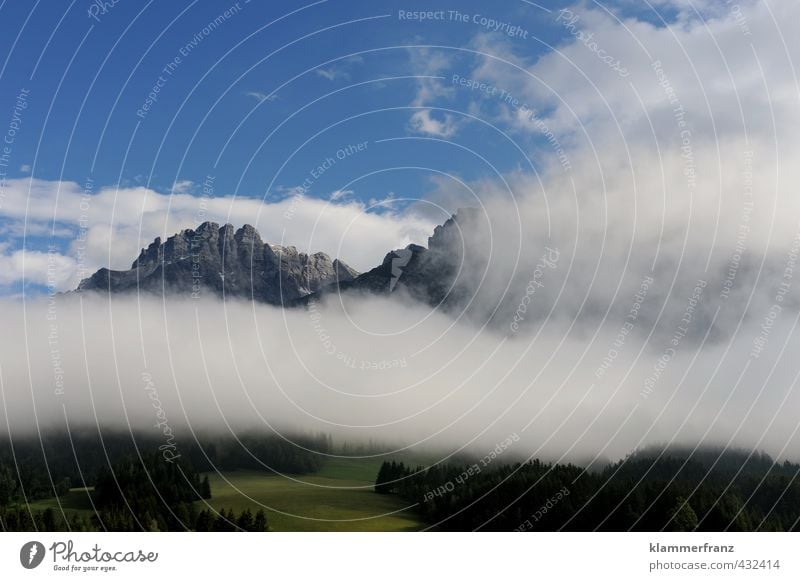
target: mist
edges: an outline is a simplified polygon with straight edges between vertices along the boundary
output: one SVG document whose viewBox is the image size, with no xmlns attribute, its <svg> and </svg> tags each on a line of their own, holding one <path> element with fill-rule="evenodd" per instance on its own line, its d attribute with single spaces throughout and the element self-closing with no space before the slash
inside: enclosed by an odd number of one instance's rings
<svg viewBox="0 0 800 581">
<path fill-rule="evenodd" d="M 443 222 L 442 209 L 477 208 L 479 218 L 455 236 L 452 249 L 461 266 L 456 284 L 463 301 L 433 306 L 405 298 L 402 280 L 393 296 L 332 295 L 305 308 L 278 308 L 244 301 L 74 294 L 2 300 L 0 348 L 1 434 L 97 425 L 160 434 L 166 424 L 178 437 L 266 428 L 287 435 L 303 431 L 330 433 L 337 442 L 380 442 L 392 449 L 483 452 L 516 435 L 508 457 L 565 460 L 617 459 L 640 447 L 657 444 L 732 446 L 763 450 L 777 458 L 798 460 L 798 288 L 795 273 L 800 252 L 797 79 L 791 56 L 798 54 L 798 36 L 776 34 L 775 23 L 796 20 L 796 2 L 747 3 L 748 40 L 732 14 L 724 13 L 666 28 L 633 19 L 623 22 L 587 5 L 580 17 L 609 54 L 624 56 L 627 77 L 597 63 L 596 55 L 571 39 L 543 56 L 517 55 L 511 41 L 481 33 L 468 41 L 476 61 L 466 65 L 448 53 L 410 52 L 436 64 L 442 80 L 455 73 L 512 93 L 531 108 L 519 108 L 476 93 L 469 113 L 507 128 L 509 139 L 525 144 L 515 170 L 501 174 L 488 162 L 478 181 L 434 177 L 416 205 L 375 215 L 362 203 L 300 202 L 284 243 L 326 252 L 365 270 L 393 247 L 425 242 L 430 225 Z M 151 234 L 196 224 L 196 197 L 178 192 L 171 215 L 167 197 L 154 194 L 151 209 L 133 197 L 127 210 L 108 217 L 111 189 L 94 195 L 92 222 L 102 235 L 89 228 L 90 266 L 126 267 Z M 238 200 L 215 192 L 210 217 L 254 221 L 276 239 L 287 221 L 283 207 L 254 199 Z M 44 221 L 57 203 L 77 213 L 80 188 L 73 184 L 60 199 L 52 182 L 34 181 L 31 195 L 21 181 L 8 191 L 9 215 L 27 218 L 29 194 Z M 414 105 L 451 108 L 462 87 L 443 80 L 422 87 Z M 467 118 L 444 137 L 473 145 L 486 163 L 495 153 Z M 556 148 L 529 114 L 533 111 L 557 135 Z M 39 253 L 37 282 L 47 281 L 45 254 Z M 61 290 L 77 278 L 65 268 Z"/>
<path fill-rule="evenodd" d="M 788 319 L 776 321 L 769 338 L 769 348 L 752 358 L 753 337 L 744 331 L 726 342 L 704 342 L 691 348 L 675 347 L 663 366 L 658 365 L 669 345 L 651 344 L 650 329 L 635 325 L 620 342 L 619 331 L 625 319 L 613 318 L 598 326 L 591 342 L 575 335 L 564 320 L 544 321 L 513 333 L 455 318 L 434 308 L 388 298 L 354 296 L 313 303 L 309 309 L 281 309 L 265 305 L 212 299 L 164 301 L 148 296 L 103 297 L 88 295 L 61 295 L 24 304 L 7 300 L 3 306 L 4 331 L 0 351 L 3 402 L 2 431 L 17 436 L 38 431 L 98 426 L 160 435 L 166 427 L 179 439 L 206 433 L 240 433 L 255 429 L 273 430 L 287 436 L 300 432 L 326 432 L 339 442 L 379 442 L 390 448 L 433 451 L 443 454 L 459 451 L 484 452 L 510 436 L 520 437 L 508 456 L 565 459 L 617 458 L 647 444 L 730 445 L 763 449 L 778 457 L 797 458 L 797 365 L 782 355 L 796 348 Z"/>
</svg>

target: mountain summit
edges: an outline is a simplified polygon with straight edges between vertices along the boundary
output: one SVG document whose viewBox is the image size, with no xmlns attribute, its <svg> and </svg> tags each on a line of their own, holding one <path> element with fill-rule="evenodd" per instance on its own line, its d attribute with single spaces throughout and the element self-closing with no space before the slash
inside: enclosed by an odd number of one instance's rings
<svg viewBox="0 0 800 581">
<path fill-rule="evenodd" d="M 479 283 L 475 276 L 484 273 L 488 262 L 488 255 L 485 251 L 486 245 L 480 241 L 486 229 L 484 213 L 475 208 L 461 208 L 442 225 L 436 227 L 428 242 L 427 248 L 414 244 L 388 252 L 380 265 L 350 280 L 341 280 L 324 288 L 320 292 L 357 290 L 380 294 L 402 293 L 424 303 L 443 306 L 460 304 L 474 294 Z"/>
<path fill-rule="evenodd" d="M 471 273 L 484 271 L 487 259 L 477 236 L 484 216 L 477 209 L 467 208 L 460 210 L 442 225 L 435 228 L 426 248 L 415 244 L 389 252 L 380 265 L 363 274 L 321 252 L 310 255 L 299 252 L 292 246 L 285 247 L 263 243 L 257 230 L 248 224 L 236 231 L 229 223 L 223 226 L 210 222 L 203 223 L 195 230 L 184 230 L 163 242 L 158 238 L 139 254 L 129 270 L 119 271 L 102 268 L 79 284 L 77 291 L 134 292 L 199 296 L 209 293 L 215 296 L 246 298 L 277 305 L 302 304 L 321 294 L 358 291 L 380 294 L 401 293 L 431 305 L 458 303 L 475 291 L 477 281 L 469 280 Z"/>
<path fill-rule="evenodd" d="M 294 301 L 315 292 L 325 285 L 353 280 L 359 273 L 346 264 L 321 252 L 309 255 L 298 251 L 293 245 L 286 247 L 264 243 L 254 227 L 246 225 L 236 231 L 230 223 L 223 226 L 206 221 L 195 230 L 187 229 L 170 237 L 163 243 L 159 237 L 142 251 L 129 270 L 119 271 L 102 268 L 79 284 L 77 291 L 136 292 L 164 293 L 199 297 L 206 293 L 218 296 L 248 298 L 272 304 L 283 304 Z"/>
</svg>

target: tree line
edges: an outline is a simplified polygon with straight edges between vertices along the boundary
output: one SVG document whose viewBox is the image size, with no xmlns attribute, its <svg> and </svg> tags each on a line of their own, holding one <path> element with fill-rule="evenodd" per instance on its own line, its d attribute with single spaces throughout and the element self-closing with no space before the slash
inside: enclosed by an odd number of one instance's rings
<svg viewBox="0 0 800 581">
<path fill-rule="evenodd" d="M 323 434 L 293 436 L 291 441 L 274 434 L 247 433 L 235 436 L 209 436 L 201 441 L 177 441 L 166 458 L 162 452 L 159 439 L 147 436 L 107 432 L 76 431 L 69 433 L 48 433 L 42 436 L 0 441 L 0 531 L 79 531 L 98 530 L 121 531 L 176 531 L 187 530 L 210 531 L 263 531 L 269 528 L 264 510 L 234 512 L 230 509 L 217 511 L 209 507 L 203 509 L 203 500 L 211 499 L 211 487 L 207 476 L 201 477 L 200 472 L 246 469 L 305 474 L 320 470 L 324 456 L 317 452 L 328 453 L 332 445 L 330 437 Z M 87 505 L 93 512 L 91 518 L 74 512 L 51 509 L 34 510 L 28 504 L 39 500 L 62 497 L 74 487 L 87 489 Z"/>
<path fill-rule="evenodd" d="M 19 503 L 0 506 L 0 530 L 13 531 L 215 531 L 223 532 L 232 531 L 262 532 L 268 530 L 267 517 L 262 509 L 254 513 L 247 508 L 237 514 L 230 509 L 217 511 L 211 508 L 199 509 L 198 505 L 211 497 L 211 489 L 207 475 L 201 477 L 184 458 L 168 463 L 158 451 L 123 459 L 108 467 L 101 467 L 93 491 L 86 494 L 94 511 L 92 517 L 80 516 L 51 508 L 35 511 L 25 504 Z"/>
<path fill-rule="evenodd" d="M 13 439 L 0 439 L 0 507 L 19 501 L 32 501 L 64 495 L 71 487 L 92 487 L 107 467 L 123 458 L 133 457 L 164 446 L 162 441 L 150 435 L 103 431 L 77 430 L 70 432 L 49 432 L 40 436 L 17 437 Z M 322 465 L 324 454 L 331 451 L 332 443 L 329 436 L 322 434 L 293 435 L 290 439 L 271 433 L 248 432 L 240 435 L 208 435 L 199 440 L 189 439 L 177 440 L 170 458 L 180 458 L 187 461 L 199 472 L 246 470 L 261 470 L 295 474 L 306 474 L 318 471 Z"/>
<path fill-rule="evenodd" d="M 661 531 L 792 531 L 800 529 L 800 465 L 789 462 L 777 463 L 766 454 L 729 450 L 647 449 L 599 469 L 589 470 L 570 464 L 555 464 L 534 460 L 522 463 L 499 463 L 487 469 L 469 463 L 447 464 L 414 468 L 399 462 L 383 462 L 376 479 L 375 489 L 378 493 L 395 494 L 415 503 L 421 515 L 435 530 L 552 531 Z"/>
</svg>

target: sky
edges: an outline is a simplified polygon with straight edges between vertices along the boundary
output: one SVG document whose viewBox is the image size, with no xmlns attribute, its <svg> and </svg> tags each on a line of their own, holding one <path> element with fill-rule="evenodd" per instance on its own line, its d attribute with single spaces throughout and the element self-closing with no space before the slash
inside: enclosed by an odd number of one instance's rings
<svg viewBox="0 0 800 581">
<path fill-rule="evenodd" d="M 141 373 L 151 374 L 176 422 L 220 427 L 276 421 L 356 438 L 369 433 L 386 441 L 489 446 L 518 431 L 527 454 L 618 457 L 647 442 L 722 442 L 767 450 L 778 457 L 798 458 L 796 334 L 800 311 L 796 271 L 800 257 L 800 136 L 798 4 L 795 0 L 688 0 L 545 2 L 352 2 L 134 3 L 1 3 L 0 137 L 0 289 L 4 335 L 0 340 L 0 387 L 9 390 L 6 423 L 57 422 L 68 408 L 84 421 L 91 402 L 106 422 L 149 421 L 149 403 L 141 398 Z M 426 243 L 433 230 L 461 207 L 478 208 L 487 226 L 462 232 L 468 265 L 485 257 L 486 270 L 465 273 L 480 282 L 465 318 L 383 298 L 320 307 L 322 320 L 261 305 L 155 302 L 143 296 L 109 301 L 62 294 L 101 266 L 124 270 L 150 241 L 208 221 L 256 226 L 265 240 L 308 252 L 323 251 L 363 271 L 379 263 L 390 249 Z M 402 360 L 406 365 L 372 369 L 377 364 Z M 365 369 L 343 365 L 355 356 Z"/>
<path fill-rule="evenodd" d="M 465 182 L 514 167 L 514 148 L 495 131 L 496 154 L 484 162 L 467 153 L 406 137 L 451 138 L 456 126 L 464 124 L 472 96 L 465 89 L 449 103 L 454 112 L 432 115 L 425 109 L 441 91 L 454 92 L 445 79 L 452 61 L 468 72 L 476 58 L 464 41 L 485 29 L 480 24 L 411 21 L 397 16 L 412 9 L 402 3 L 326 2 L 150 3 L 117 2 L 105 9 L 90 3 L 38 2 L 32 5 L 6 2 L 2 8 L 4 62 L 0 74 L 3 90 L 0 106 L 11 121 L 19 92 L 28 92 L 9 162 L 6 189 L 27 189 L 24 180 L 33 177 L 52 199 L 60 190 L 84 190 L 94 196 L 108 188 L 119 194 L 123 218 L 106 208 L 86 225 L 92 243 L 103 244 L 141 209 L 126 201 L 145 189 L 163 196 L 178 193 L 201 198 L 204 182 L 213 182 L 212 198 L 244 199 L 273 204 L 300 192 L 309 200 L 362 204 L 365 211 L 377 214 L 397 211 L 424 197 L 434 177 L 451 173 Z M 45 252 L 51 243 L 57 244 L 61 269 L 69 270 L 78 252 L 67 248 L 79 233 L 67 201 L 27 215 L 8 202 L 0 214 L 11 235 L 4 237 L 6 262 L 21 263 L 1 279 L 7 293 L 22 290 L 21 257 L 9 260 L 15 251 Z M 546 11 L 519 3 L 500 13 L 552 41 L 559 36 Z M 112 260 L 112 266 L 124 267 L 136 253 L 128 244 Z M 392 233 L 394 240 L 381 241 L 386 250 L 410 236 L 423 237 L 422 231 Z M 192 225 L 182 216 L 173 224 L 161 223 L 164 234 Z M 42 279 L 33 253 L 30 260 L 32 291 Z M 522 49 L 530 56 L 543 52 L 545 46 L 532 39 Z M 59 288 L 74 286 L 77 277 L 59 274 Z M 364 269 L 380 256 L 352 258 Z M 146 245 L 155 230 L 146 227 L 139 245 Z M 103 264 L 97 251 L 87 269 Z M 309 241 L 300 237 L 287 241 L 302 246 Z M 273 227 L 269 239 L 275 240 L 279 232 Z M 468 11 L 479 13 L 477 2 Z"/>
<path fill-rule="evenodd" d="M 480 206 L 477 186 L 515 173 L 539 181 L 543 174 L 573 171 L 569 152 L 595 146 L 591 125 L 624 118 L 637 93 L 629 88 L 640 74 L 652 94 L 652 73 L 636 70 L 642 59 L 655 60 L 649 42 L 688 65 L 697 55 L 680 55 L 681 35 L 696 34 L 710 23 L 732 32 L 738 45 L 753 39 L 734 19 L 743 9 L 712 2 L 595 3 L 471 2 L 344 2 L 134 3 L 121 0 L 115 3 L 5 2 L 2 6 L 0 101 L 8 138 L 0 203 L 1 251 L 0 292 L 7 296 L 43 293 L 48 285 L 67 291 L 98 267 L 125 268 L 156 235 L 167 236 L 208 219 L 240 225 L 253 221 L 268 241 L 292 244 L 305 251 L 324 250 L 363 270 L 377 264 L 388 249 L 421 242 L 460 205 Z M 655 107 L 665 94 L 650 96 Z"/>
</svg>

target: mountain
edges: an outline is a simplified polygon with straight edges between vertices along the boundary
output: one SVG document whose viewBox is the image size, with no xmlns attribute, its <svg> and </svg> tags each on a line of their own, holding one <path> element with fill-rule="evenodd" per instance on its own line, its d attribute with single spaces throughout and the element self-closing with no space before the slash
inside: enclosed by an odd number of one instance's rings
<svg viewBox="0 0 800 581">
<path fill-rule="evenodd" d="M 163 242 L 158 238 L 142 251 L 129 270 L 119 271 L 102 268 L 79 284 L 77 291 L 134 292 L 200 296 L 207 292 L 217 296 L 249 298 L 272 304 L 299 305 L 332 292 L 367 292 L 375 294 L 403 293 L 417 300 L 433 305 L 459 304 L 472 296 L 479 281 L 468 279 L 475 274 L 484 272 L 488 258 L 478 240 L 484 218 L 477 209 L 467 208 L 460 210 L 442 225 L 436 227 L 428 242 L 428 248 L 413 244 L 388 252 L 380 265 L 361 275 L 339 259 L 331 260 L 324 252 L 308 255 L 297 251 L 293 246 L 285 247 L 263 243 L 258 232 L 248 224 L 236 231 L 229 223 L 221 227 L 213 222 L 204 222 L 196 230 L 186 229 Z"/>
<path fill-rule="evenodd" d="M 479 233 L 485 232 L 485 218 L 483 213 L 473 208 L 462 208 L 442 225 L 436 227 L 428 242 L 427 248 L 414 244 L 388 252 L 380 265 L 350 280 L 342 280 L 322 288 L 318 293 L 304 297 L 306 301 L 316 296 L 335 291 L 342 292 L 362 291 L 377 294 L 403 293 L 415 299 L 429 304 L 446 306 L 459 305 L 473 296 L 480 281 L 474 277 L 485 272 L 488 261 L 485 245 L 481 244 Z"/>
<path fill-rule="evenodd" d="M 284 304 L 308 295 L 331 283 L 352 281 L 359 273 L 340 260 L 331 260 L 329 256 L 321 252 L 310 255 L 299 252 L 294 246 L 285 247 L 263 243 L 256 229 L 248 224 L 237 230 L 229 223 L 223 226 L 207 221 L 195 230 L 187 229 L 170 237 L 163 243 L 159 237 L 142 251 L 129 270 L 119 271 L 102 268 L 79 284 L 77 291 L 102 291 L 114 293 L 135 292 L 146 292 L 201 296 L 207 293 L 217 296 L 249 298 L 272 304 Z"/>
</svg>

